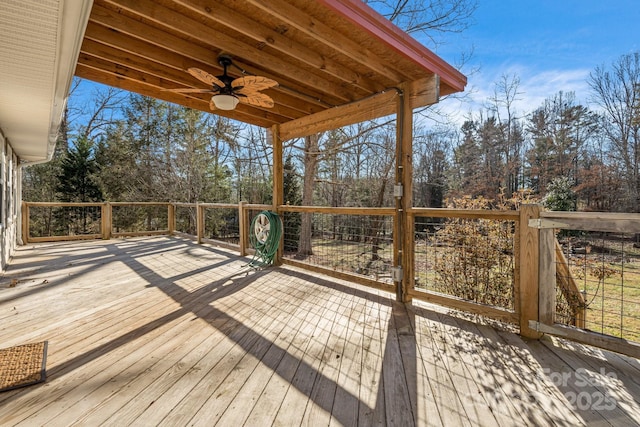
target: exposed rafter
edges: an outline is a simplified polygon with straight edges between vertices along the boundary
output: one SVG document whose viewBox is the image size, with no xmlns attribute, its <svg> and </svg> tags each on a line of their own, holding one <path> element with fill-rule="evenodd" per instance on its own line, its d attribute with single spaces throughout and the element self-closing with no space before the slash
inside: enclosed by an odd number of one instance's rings
<svg viewBox="0 0 640 427">
<path fill-rule="evenodd" d="M 363 28 L 358 22 L 375 22 L 383 18 L 359 0 L 324 0 L 317 2 L 302 0 L 247 0 L 240 2 L 213 0 L 95 0 L 75 75 L 210 112 L 207 94 L 168 92 L 167 89 L 205 89 L 202 83 L 185 71 L 193 66 L 216 76 L 223 72 L 216 58 L 222 53 L 231 55 L 234 66 L 229 68 L 229 76 L 258 75 L 277 81 L 280 85 L 264 90 L 274 101 L 274 108 L 240 105 L 234 110 L 215 113 L 265 127 L 316 117 L 327 110 L 352 111 L 354 107 L 336 110 L 341 105 L 366 105 L 358 102 L 400 86 L 413 87 L 412 102 L 417 106 L 433 103 L 433 94 L 457 92 L 465 77 L 407 35 L 406 43 L 397 38 L 399 30 L 384 26 L 372 37 L 371 29 Z M 386 113 L 390 109 L 380 105 L 370 112 L 357 111 L 357 118 Z M 424 57 L 433 62 L 433 67 L 426 67 Z M 405 43 L 408 54 L 397 48 Z M 443 70 L 447 78 L 438 79 Z"/>
</svg>

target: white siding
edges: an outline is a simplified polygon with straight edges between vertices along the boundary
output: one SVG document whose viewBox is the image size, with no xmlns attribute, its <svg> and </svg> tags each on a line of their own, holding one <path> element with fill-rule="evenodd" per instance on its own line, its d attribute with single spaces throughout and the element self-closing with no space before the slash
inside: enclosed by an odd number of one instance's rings
<svg viewBox="0 0 640 427">
<path fill-rule="evenodd" d="M 21 214 L 21 203 L 18 189 L 19 171 L 18 163 L 19 159 L 15 155 L 11 146 L 0 131 L 0 266 L 3 271 L 14 252 L 17 244 L 16 240 L 19 223 L 18 219 Z"/>
</svg>

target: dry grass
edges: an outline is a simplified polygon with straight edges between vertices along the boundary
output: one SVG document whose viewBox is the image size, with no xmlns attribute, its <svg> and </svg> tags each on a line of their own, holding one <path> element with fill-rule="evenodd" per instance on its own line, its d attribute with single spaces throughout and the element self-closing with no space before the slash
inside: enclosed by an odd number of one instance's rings
<svg viewBox="0 0 640 427">
<path fill-rule="evenodd" d="M 320 266 L 339 271 L 361 275 L 382 282 L 391 283 L 390 267 L 392 266 L 392 244 L 388 242 L 378 243 L 375 253 L 372 243 L 318 238 L 313 238 L 312 243 L 313 255 L 306 257 L 303 261 L 310 264 Z M 290 258 L 296 254 L 289 254 Z"/>
<path fill-rule="evenodd" d="M 572 274 L 584 296 L 587 305 L 585 329 L 633 341 L 640 342 L 640 250 L 634 247 L 629 237 L 613 235 L 595 236 L 567 239 L 563 242 Z"/>
</svg>

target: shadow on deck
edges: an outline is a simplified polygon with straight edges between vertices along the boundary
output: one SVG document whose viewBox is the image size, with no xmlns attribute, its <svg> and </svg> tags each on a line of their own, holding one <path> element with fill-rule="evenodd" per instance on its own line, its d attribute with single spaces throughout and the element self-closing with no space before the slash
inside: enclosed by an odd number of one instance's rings
<svg viewBox="0 0 640 427">
<path fill-rule="evenodd" d="M 639 360 L 561 340 L 526 341 L 501 327 L 416 302 L 406 306 L 394 301 L 393 295 L 286 266 L 257 271 L 244 268 L 248 260 L 230 252 L 178 238 L 158 237 L 33 245 L 20 248 L 0 283 L 0 348 L 48 339 L 48 382 L 0 394 L 0 425 L 55 425 L 332 425 L 575 425 L 586 424 L 637 425 L 640 421 L 640 367 Z"/>
</svg>

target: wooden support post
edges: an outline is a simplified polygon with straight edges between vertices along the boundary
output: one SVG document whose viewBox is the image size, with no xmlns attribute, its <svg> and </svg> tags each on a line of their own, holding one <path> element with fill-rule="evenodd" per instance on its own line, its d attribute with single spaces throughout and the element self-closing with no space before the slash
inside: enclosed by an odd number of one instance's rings
<svg viewBox="0 0 640 427">
<path fill-rule="evenodd" d="M 393 219 L 393 268 L 401 268 L 402 258 L 403 229 L 402 206 L 402 200 L 396 197 L 395 202 L 395 215 Z M 401 180 L 402 147 L 400 135 L 402 100 L 398 98 L 397 102 L 396 121 L 396 172 L 395 183 L 399 184 Z M 403 294 L 402 282 L 394 279 L 394 285 L 396 289 L 396 299 L 402 302 Z"/>
<path fill-rule="evenodd" d="M 101 224 L 102 240 L 110 240 L 112 233 L 112 205 L 108 202 L 104 202 L 101 207 Z"/>
<path fill-rule="evenodd" d="M 538 205 L 529 204 L 525 204 L 520 207 L 519 235 L 520 251 L 519 249 L 520 299 L 519 303 L 520 311 L 520 335 L 531 338 L 538 338 L 542 335 L 537 331 L 530 328 L 529 321 L 539 322 L 539 280 L 538 276 L 539 272 L 539 239 L 538 230 L 529 226 L 529 219 L 539 219 L 540 209 Z"/>
<path fill-rule="evenodd" d="M 555 322 L 556 288 L 556 281 L 555 234 L 554 229 L 539 229 L 539 236 L 539 303 L 539 322 L 552 326 Z"/>
<path fill-rule="evenodd" d="M 277 213 L 280 217 L 283 213 L 279 211 L 279 206 L 284 204 L 284 183 L 283 154 L 283 144 L 280 135 L 280 128 L 278 124 L 271 126 L 271 138 L 273 149 L 273 211 Z M 273 262 L 274 265 L 281 265 L 283 257 L 284 237 L 284 231 L 281 236 L 276 255 Z"/>
<path fill-rule="evenodd" d="M 175 210 L 175 206 L 173 203 L 169 203 L 167 206 L 168 223 L 167 224 L 169 235 L 173 235 L 175 233 L 176 223 Z"/>
<path fill-rule="evenodd" d="M 247 232 L 249 228 L 248 224 L 248 220 L 247 211 L 245 207 L 247 203 L 246 201 L 240 201 L 238 207 L 239 236 L 239 248 L 240 256 L 247 256 L 248 237 Z"/>
<path fill-rule="evenodd" d="M 412 207 L 412 146 L 413 114 L 409 94 L 409 85 L 403 85 L 397 101 L 396 148 L 396 185 L 402 187 L 402 197 L 396 199 L 396 214 L 394 228 L 394 264 L 402 269 L 402 279 L 396 283 L 396 297 L 399 302 L 411 302 L 410 290 L 414 285 L 414 265 L 413 258 L 414 232 L 413 218 L 409 212 Z"/>
<path fill-rule="evenodd" d="M 204 233 L 205 223 L 204 207 L 198 202 L 196 204 L 196 223 L 197 241 L 198 245 L 202 243 Z"/>
<path fill-rule="evenodd" d="M 402 145 L 402 154 L 401 163 L 402 169 L 402 179 L 401 183 L 403 187 L 402 208 L 401 215 L 404 223 L 403 230 L 402 258 L 403 278 L 402 284 L 403 288 L 402 297 L 402 302 L 410 302 L 411 300 L 408 290 L 414 288 L 414 217 L 409 213 L 413 205 L 413 151 L 412 147 L 413 141 L 413 110 L 410 95 L 410 85 L 402 85 L 404 95 L 399 102 L 402 102 L 402 109 L 400 110 L 403 115 L 400 130 L 400 142 Z"/>
<path fill-rule="evenodd" d="M 29 218 L 30 214 L 29 209 L 29 204 L 25 202 L 22 202 L 22 240 L 23 244 L 29 243 Z"/>
</svg>

